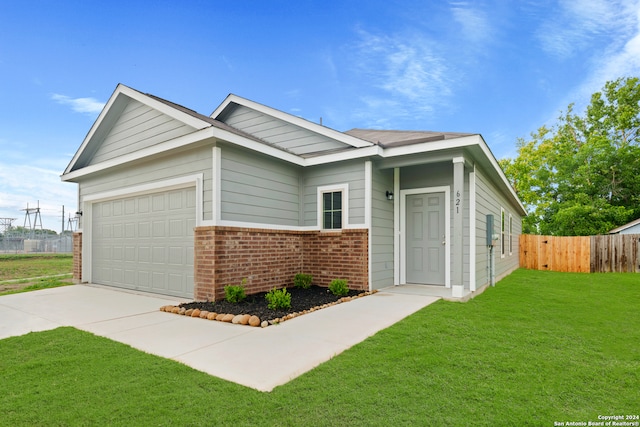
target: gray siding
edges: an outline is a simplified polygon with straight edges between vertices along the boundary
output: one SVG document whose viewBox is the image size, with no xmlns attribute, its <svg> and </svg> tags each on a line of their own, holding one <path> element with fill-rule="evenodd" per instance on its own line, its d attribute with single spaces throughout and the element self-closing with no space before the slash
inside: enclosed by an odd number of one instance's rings
<svg viewBox="0 0 640 427">
<path fill-rule="evenodd" d="M 198 173 L 204 173 L 203 190 L 203 205 L 204 219 L 212 219 L 212 147 L 201 147 L 200 148 L 182 152 L 169 156 L 164 156 L 152 161 L 148 160 L 130 165 L 126 165 L 111 169 L 107 172 L 95 174 L 84 178 L 79 185 L 80 202 L 82 207 L 82 200 L 85 196 L 144 184 L 152 183 L 162 180 L 181 177 Z"/>
<path fill-rule="evenodd" d="M 303 155 L 320 151 L 345 148 L 350 146 L 327 137 L 259 112 L 247 107 L 238 105 L 233 108 L 220 119 L 227 124 L 250 134 L 278 147 L 299 155 Z"/>
<path fill-rule="evenodd" d="M 393 222 L 394 218 L 394 202 L 386 199 L 386 191 L 393 191 L 393 169 L 380 170 L 374 163 L 372 170 L 372 226 L 371 230 L 372 248 L 372 258 L 371 263 L 372 275 L 372 289 L 379 289 L 394 285 L 394 226 Z"/>
<path fill-rule="evenodd" d="M 505 210 L 506 230 L 506 238 L 508 239 L 509 216 L 511 213 L 513 224 L 512 237 L 513 252 L 509 254 L 508 240 L 506 244 L 505 255 L 502 259 L 500 243 L 494 248 L 495 262 L 495 275 L 497 280 L 519 267 L 519 238 L 522 228 L 522 219 L 514 206 L 512 206 L 480 169 L 476 169 L 476 257 L 477 261 L 476 268 L 476 284 L 477 288 L 489 283 L 490 279 L 488 275 L 488 257 L 489 249 L 486 245 L 486 215 L 490 214 L 494 216 L 494 227 L 495 233 L 500 234 L 501 230 L 501 208 Z"/>
<path fill-rule="evenodd" d="M 619 232 L 618 234 L 640 234 L 640 224 L 636 224 L 636 225 L 630 227 Z"/>
<path fill-rule="evenodd" d="M 304 226 L 317 226 L 317 187 L 324 186 L 348 183 L 349 185 L 349 222 L 350 226 L 364 224 L 365 220 L 364 204 L 365 188 L 365 168 L 364 161 L 360 160 L 337 163 L 336 164 L 316 166 L 306 168 L 303 172 L 303 181 L 304 185 L 303 192 L 304 201 L 303 211 Z"/>
<path fill-rule="evenodd" d="M 93 157 L 90 164 L 95 164 L 150 147 L 193 132 L 195 129 L 156 110 L 135 100 L 130 100 L 115 123 L 105 136 Z"/>
<path fill-rule="evenodd" d="M 453 162 L 445 162 L 441 163 L 436 163 L 406 167 L 401 169 L 400 174 L 401 189 L 408 189 L 445 186 L 450 187 L 450 209 L 449 216 L 451 227 L 453 227 L 453 209 L 455 196 L 452 191 L 453 179 Z M 464 239 L 463 256 L 463 284 L 466 289 L 470 289 L 469 274 L 470 269 L 469 230 L 469 171 L 465 168 L 464 177 L 463 232 Z M 454 253 L 452 245 L 450 243 L 449 248 L 452 261 Z M 451 262 L 451 268 L 453 268 L 453 262 Z M 449 276 L 452 277 L 452 269 Z M 449 230 L 452 234 L 453 229 Z"/>
<path fill-rule="evenodd" d="M 224 146 L 222 150 L 221 167 L 221 215 L 223 220 L 227 220 L 277 225 L 300 226 L 300 213 L 299 168 L 279 160 L 253 153 Z"/>
</svg>

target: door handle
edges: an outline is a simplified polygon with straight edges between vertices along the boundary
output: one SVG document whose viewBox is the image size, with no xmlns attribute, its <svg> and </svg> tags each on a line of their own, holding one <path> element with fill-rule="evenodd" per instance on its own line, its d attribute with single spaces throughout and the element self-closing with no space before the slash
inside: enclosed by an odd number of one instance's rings
<svg viewBox="0 0 640 427">
<path fill-rule="evenodd" d="M 446 241 L 442 241 L 442 245 L 445 245 L 446 243 Z"/>
</svg>

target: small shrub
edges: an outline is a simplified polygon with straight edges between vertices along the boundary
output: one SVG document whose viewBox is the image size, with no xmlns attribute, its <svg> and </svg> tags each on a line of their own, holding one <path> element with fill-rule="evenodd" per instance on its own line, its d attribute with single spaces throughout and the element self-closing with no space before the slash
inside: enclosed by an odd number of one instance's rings
<svg viewBox="0 0 640 427">
<path fill-rule="evenodd" d="M 246 279 L 243 279 L 241 285 L 228 285 L 224 287 L 226 301 L 233 303 L 238 303 L 244 300 L 246 297 L 244 286 L 246 283 Z"/>
<path fill-rule="evenodd" d="M 286 309 L 291 307 L 291 294 L 287 292 L 287 288 L 283 288 L 279 290 L 274 288 L 266 294 L 265 297 L 268 302 L 268 308 L 273 310 L 280 309 Z"/>
<path fill-rule="evenodd" d="M 329 289 L 334 295 L 339 296 L 344 296 L 348 294 L 349 290 L 347 283 L 347 280 L 341 279 L 333 279 L 329 285 Z"/>
<path fill-rule="evenodd" d="M 306 289 L 310 288 L 312 283 L 313 276 L 310 274 L 299 273 L 295 275 L 294 280 L 294 286 L 299 288 Z"/>
</svg>

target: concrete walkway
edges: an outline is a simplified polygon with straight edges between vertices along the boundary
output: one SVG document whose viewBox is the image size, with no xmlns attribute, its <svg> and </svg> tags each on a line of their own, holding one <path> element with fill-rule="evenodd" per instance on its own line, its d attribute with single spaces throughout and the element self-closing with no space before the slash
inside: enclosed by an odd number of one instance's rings
<svg viewBox="0 0 640 427">
<path fill-rule="evenodd" d="M 374 334 L 439 299 L 440 297 L 408 293 L 400 287 L 387 289 L 376 294 L 314 312 L 264 329 L 193 318 L 160 312 L 160 306 L 187 301 L 159 295 L 135 293 L 91 285 L 74 285 L 64 287 L 10 295 L 0 297 L 0 339 L 65 326 L 70 326 L 130 345 L 135 348 L 149 353 L 181 362 L 202 372 L 262 391 L 271 391 L 274 387 L 284 384 Z"/>
</svg>

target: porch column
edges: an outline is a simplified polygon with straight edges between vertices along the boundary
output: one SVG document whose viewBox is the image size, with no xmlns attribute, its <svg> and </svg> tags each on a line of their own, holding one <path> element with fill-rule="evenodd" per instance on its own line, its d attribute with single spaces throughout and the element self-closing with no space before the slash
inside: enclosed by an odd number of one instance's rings
<svg viewBox="0 0 640 427">
<path fill-rule="evenodd" d="M 463 254 L 463 246 L 464 242 L 463 233 L 464 201 L 464 169 L 465 161 L 464 157 L 455 157 L 453 161 L 453 229 L 451 246 L 452 256 L 452 274 L 451 278 L 452 290 L 452 297 L 462 297 L 464 294 Z"/>
</svg>

